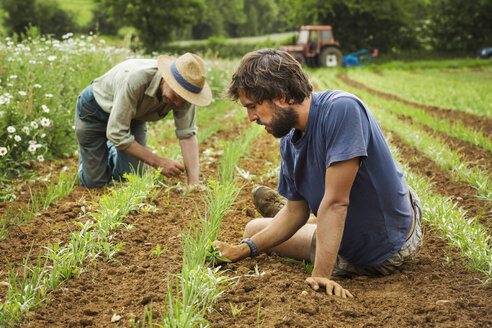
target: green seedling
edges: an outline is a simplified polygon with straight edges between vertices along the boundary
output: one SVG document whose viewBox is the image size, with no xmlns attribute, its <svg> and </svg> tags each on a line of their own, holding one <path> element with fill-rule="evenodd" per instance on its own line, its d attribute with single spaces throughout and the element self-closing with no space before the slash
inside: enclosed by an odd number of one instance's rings
<svg viewBox="0 0 492 328">
<path fill-rule="evenodd" d="M 234 319 L 244 308 L 245 307 L 243 307 L 239 309 L 237 305 L 233 305 L 232 303 L 229 303 L 231 308 L 231 312 Z"/>
<path fill-rule="evenodd" d="M 168 249 L 166 248 L 161 250 L 160 246 L 158 243 L 156 246 L 156 249 L 152 251 L 152 255 L 156 255 L 154 256 L 158 257 L 162 254 L 161 253 L 166 251 Z"/>
</svg>

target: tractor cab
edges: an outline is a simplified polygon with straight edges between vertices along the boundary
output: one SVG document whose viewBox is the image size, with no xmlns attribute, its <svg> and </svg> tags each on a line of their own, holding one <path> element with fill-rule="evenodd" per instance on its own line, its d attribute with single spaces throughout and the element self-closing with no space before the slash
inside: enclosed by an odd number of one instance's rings
<svg viewBox="0 0 492 328">
<path fill-rule="evenodd" d="M 337 66 L 342 64 L 342 54 L 339 48 L 339 43 L 335 41 L 333 36 L 332 27 L 328 25 L 323 26 L 302 26 L 299 31 L 297 42 L 295 45 L 281 47 L 281 49 L 288 52 L 302 64 L 306 64 L 310 66 L 320 66 L 324 67 L 331 66 Z"/>
</svg>

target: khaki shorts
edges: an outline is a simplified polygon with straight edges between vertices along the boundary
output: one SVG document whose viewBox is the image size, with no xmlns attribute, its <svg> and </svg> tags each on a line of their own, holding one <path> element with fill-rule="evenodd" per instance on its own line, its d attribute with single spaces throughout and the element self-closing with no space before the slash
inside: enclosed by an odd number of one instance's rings
<svg viewBox="0 0 492 328">
<path fill-rule="evenodd" d="M 415 258 L 422 246 L 423 234 L 421 227 L 422 211 L 419 198 L 415 192 L 409 188 L 409 192 L 412 205 L 414 212 L 414 219 L 415 223 L 413 232 L 403 245 L 400 250 L 384 262 L 376 266 L 363 268 L 354 266 L 339 256 L 337 256 L 336 262 L 333 271 L 333 275 L 349 277 L 358 275 L 375 276 L 388 275 L 393 273 L 398 268 L 405 263 L 412 261 Z M 314 233 L 311 248 L 311 262 L 314 263 L 316 251 L 316 233 Z"/>
</svg>

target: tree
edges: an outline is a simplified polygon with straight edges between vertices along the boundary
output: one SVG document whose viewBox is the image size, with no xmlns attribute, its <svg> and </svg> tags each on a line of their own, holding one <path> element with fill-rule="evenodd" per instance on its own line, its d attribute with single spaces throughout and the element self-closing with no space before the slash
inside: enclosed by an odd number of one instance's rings
<svg viewBox="0 0 492 328">
<path fill-rule="evenodd" d="M 389 51 L 393 49 L 413 49 L 419 47 L 416 31 L 420 24 L 417 14 L 426 4 L 427 0 L 416 0 L 412 1 L 400 0 L 307 0 L 300 2 L 293 0 L 282 0 L 282 4 L 289 8 L 288 19 L 292 24 L 303 25 L 332 25 L 334 30 L 335 38 L 340 42 L 343 49 L 349 51 L 355 51 L 364 48 L 377 48 L 383 51 Z"/>
<path fill-rule="evenodd" d="M 192 36 L 196 39 L 205 39 L 211 36 L 220 36 L 225 37 L 230 36 L 229 33 L 230 26 L 242 23 L 246 21 L 246 16 L 243 11 L 244 5 L 244 0 L 205 0 L 205 8 L 203 18 L 199 23 L 193 25 L 192 30 Z"/>
<path fill-rule="evenodd" d="M 73 18 L 66 12 L 60 8 L 56 0 L 0 0 L 0 3 L 7 14 L 5 19 L 4 24 L 10 33 L 15 33 L 19 35 L 25 34 L 30 25 L 38 27 L 41 34 L 53 34 L 59 36 L 68 32 L 73 32 L 76 28 Z"/>
<path fill-rule="evenodd" d="M 492 12 L 492 1 L 488 0 L 436 0 L 431 5 L 431 11 L 433 19 L 429 23 L 431 42 L 435 49 L 446 51 L 466 50 L 475 52 L 479 47 L 492 46 L 492 18 L 490 17 Z"/>
<path fill-rule="evenodd" d="M 244 8 L 244 12 L 248 20 L 243 23 L 237 24 L 236 36 L 253 36 L 266 34 L 272 32 L 272 28 L 277 20 L 279 11 L 277 4 L 274 0 L 249 0 L 245 2 Z"/>
<path fill-rule="evenodd" d="M 9 33 L 15 33 L 19 35 L 25 33 L 28 26 L 36 21 L 35 14 L 36 13 L 35 6 L 35 0 L 0 0 L 2 7 L 6 13 L 6 17 L 4 19 L 4 24 Z"/>
<path fill-rule="evenodd" d="M 201 20 L 204 9 L 204 0 L 95 0 L 111 19 L 114 22 L 120 22 L 124 24 L 132 26 L 139 30 L 141 39 L 147 51 L 151 51 L 158 50 L 162 43 L 170 40 L 174 31 L 192 24 Z"/>
</svg>

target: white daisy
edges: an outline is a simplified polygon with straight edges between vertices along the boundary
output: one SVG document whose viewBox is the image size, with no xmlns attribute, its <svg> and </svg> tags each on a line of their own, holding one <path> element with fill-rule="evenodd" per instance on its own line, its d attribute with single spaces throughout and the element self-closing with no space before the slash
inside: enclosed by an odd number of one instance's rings
<svg viewBox="0 0 492 328">
<path fill-rule="evenodd" d="M 3 156 L 7 154 L 7 148 L 5 147 L 0 147 L 0 156 Z"/>
<path fill-rule="evenodd" d="M 43 87 L 39 84 L 34 84 L 33 86 L 36 88 L 40 88 Z"/>
<path fill-rule="evenodd" d="M 14 138 L 15 141 L 19 142 L 23 139 L 18 135 L 15 135 Z"/>
<path fill-rule="evenodd" d="M 38 128 L 38 123 L 34 121 L 31 121 L 30 125 L 32 126 L 30 127 L 37 128 Z"/>
<path fill-rule="evenodd" d="M 16 130 L 15 127 L 11 126 L 10 125 L 7 129 L 7 130 L 9 133 L 13 133 L 17 131 Z"/>
<path fill-rule="evenodd" d="M 36 145 L 31 144 L 30 146 L 29 144 L 28 151 L 31 151 L 29 152 L 33 153 L 35 152 L 37 148 Z"/>
<path fill-rule="evenodd" d="M 27 135 L 29 135 L 30 131 L 28 127 L 26 126 L 25 125 L 22 129 L 23 132 Z"/>
<path fill-rule="evenodd" d="M 50 56 L 46 59 L 48 59 L 48 61 L 52 61 L 56 60 L 57 56 L 52 55 L 54 56 Z"/>
<path fill-rule="evenodd" d="M 37 159 L 39 162 L 44 162 L 44 158 L 43 155 L 39 155 L 38 154 Z"/>
<path fill-rule="evenodd" d="M 41 106 L 43 110 L 45 113 L 49 113 L 50 111 L 50 109 L 45 105 L 43 105 Z"/>
<path fill-rule="evenodd" d="M 47 127 L 49 127 L 51 122 L 50 121 L 50 120 L 44 117 L 40 120 L 42 126 Z"/>
<path fill-rule="evenodd" d="M 28 94 L 24 91 L 18 91 L 18 92 L 21 96 L 25 96 Z"/>
</svg>

